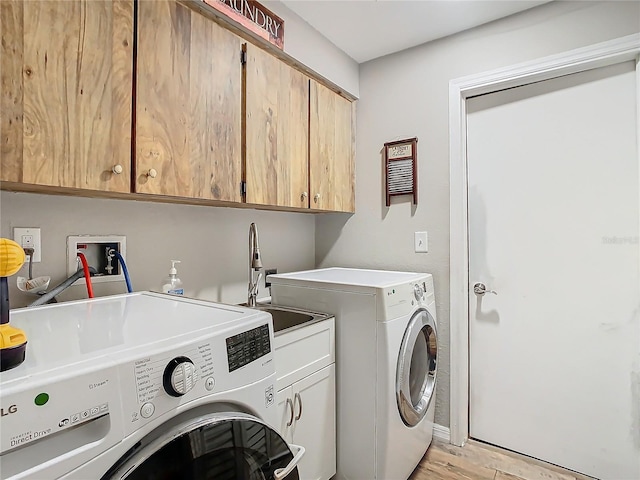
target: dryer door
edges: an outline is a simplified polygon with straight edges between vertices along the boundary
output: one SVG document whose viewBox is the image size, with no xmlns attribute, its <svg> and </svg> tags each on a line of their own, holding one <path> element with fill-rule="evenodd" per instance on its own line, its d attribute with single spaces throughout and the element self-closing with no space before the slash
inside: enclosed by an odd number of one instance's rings
<svg viewBox="0 0 640 480">
<path fill-rule="evenodd" d="M 107 479 L 148 480 L 152 479 L 201 480 L 207 479 L 226 480 L 267 480 L 276 479 L 299 480 L 297 464 L 304 453 L 304 448 L 287 444 L 278 433 L 254 416 L 240 413 L 213 413 L 185 421 L 166 430 L 156 435 L 151 434 L 133 447 L 102 478 Z"/>
<path fill-rule="evenodd" d="M 419 309 L 414 313 L 409 322 L 402 341 L 397 365 L 396 384 L 396 397 L 400 415 L 404 423 L 409 426 L 416 426 L 426 414 L 435 394 L 436 371 L 437 361 L 437 337 L 435 321 L 426 309 Z"/>
</svg>

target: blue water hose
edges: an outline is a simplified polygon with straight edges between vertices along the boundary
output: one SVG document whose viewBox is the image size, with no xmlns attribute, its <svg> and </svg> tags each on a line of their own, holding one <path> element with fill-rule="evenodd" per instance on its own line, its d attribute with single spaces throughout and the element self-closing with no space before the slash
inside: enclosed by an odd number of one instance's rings
<svg viewBox="0 0 640 480">
<path fill-rule="evenodd" d="M 113 249 L 109 252 L 118 258 L 118 260 L 122 268 L 126 283 L 128 292 L 132 294 L 133 291 L 128 271 L 124 259 L 121 254 L 117 251 Z"/>
</svg>

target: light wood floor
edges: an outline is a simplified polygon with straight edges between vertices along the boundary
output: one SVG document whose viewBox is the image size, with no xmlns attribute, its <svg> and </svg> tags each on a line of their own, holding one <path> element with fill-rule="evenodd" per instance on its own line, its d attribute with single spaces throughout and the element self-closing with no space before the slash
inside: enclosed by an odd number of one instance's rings
<svg viewBox="0 0 640 480">
<path fill-rule="evenodd" d="M 534 459 L 495 447 L 471 440 L 463 447 L 457 447 L 434 440 L 429 449 L 408 480 L 456 480 L 460 479 L 487 480 L 592 480 L 594 479 Z"/>
</svg>

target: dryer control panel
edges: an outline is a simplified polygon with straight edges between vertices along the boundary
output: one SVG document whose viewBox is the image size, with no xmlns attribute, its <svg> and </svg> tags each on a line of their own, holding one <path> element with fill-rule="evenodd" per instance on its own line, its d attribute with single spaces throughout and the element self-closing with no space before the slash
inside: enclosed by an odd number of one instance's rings
<svg viewBox="0 0 640 480">
<path fill-rule="evenodd" d="M 385 320 L 390 320 L 401 316 L 410 314 L 417 306 L 426 307 L 435 301 L 433 283 L 433 277 L 427 274 L 423 279 L 391 287 L 384 288 L 378 301 L 381 311 Z"/>
</svg>

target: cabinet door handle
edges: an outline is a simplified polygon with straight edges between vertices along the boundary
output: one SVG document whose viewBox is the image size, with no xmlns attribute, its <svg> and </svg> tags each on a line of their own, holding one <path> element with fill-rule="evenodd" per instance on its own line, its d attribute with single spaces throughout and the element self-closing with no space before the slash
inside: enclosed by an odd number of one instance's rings
<svg viewBox="0 0 640 480">
<path fill-rule="evenodd" d="M 299 402 L 299 412 L 297 416 L 295 417 L 295 421 L 300 420 L 303 410 L 303 407 L 301 397 L 299 393 L 296 393 L 294 398 L 295 398 L 294 402 Z"/>
<path fill-rule="evenodd" d="M 156 178 L 157 174 L 157 171 L 154 169 L 152 168 L 148 170 L 147 175 L 148 177 L 152 178 Z"/>
<path fill-rule="evenodd" d="M 286 405 L 290 407 L 290 418 L 286 425 L 286 427 L 290 427 L 293 423 L 294 419 L 294 407 L 293 403 L 290 398 L 287 398 L 286 401 Z"/>
<path fill-rule="evenodd" d="M 122 165 L 118 164 L 117 164 L 112 167 L 112 172 L 115 174 L 120 174 L 123 172 L 123 168 Z"/>
<path fill-rule="evenodd" d="M 306 191 L 304 192 L 302 192 L 301 197 L 301 201 L 303 201 L 307 198 L 308 194 Z"/>
<path fill-rule="evenodd" d="M 318 193 L 314 195 L 314 202 L 317 203 L 318 203 L 318 202 L 320 198 L 320 194 Z"/>
</svg>

